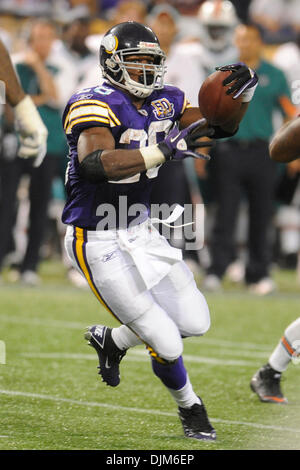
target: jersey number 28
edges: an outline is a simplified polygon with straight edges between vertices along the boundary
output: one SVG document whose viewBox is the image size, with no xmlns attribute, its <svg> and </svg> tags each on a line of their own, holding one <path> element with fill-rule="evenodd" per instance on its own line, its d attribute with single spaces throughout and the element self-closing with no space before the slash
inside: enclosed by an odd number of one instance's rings
<svg viewBox="0 0 300 470">
<path fill-rule="evenodd" d="M 148 129 L 148 133 L 143 129 L 133 129 L 129 128 L 121 135 L 119 143 L 124 144 L 130 144 L 130 142 L 135 141 L 139 142 L 139 148 L 140 148 L 157 144 L 157 134 L 162 132 L 165 136 L 168 133 L 173 123 L 171 120 L 164 120 L 160 121 L 154 121 L 150 124 Z M 108 181 L 111 183 L 131 183 L 138 182 L 140 178 L 140 173 L 139 173 L 131 177 L 117 181 Z M 155 178 L 161 165 L 147 170 L 146 174 L 149 179 Z"/>
</svg>

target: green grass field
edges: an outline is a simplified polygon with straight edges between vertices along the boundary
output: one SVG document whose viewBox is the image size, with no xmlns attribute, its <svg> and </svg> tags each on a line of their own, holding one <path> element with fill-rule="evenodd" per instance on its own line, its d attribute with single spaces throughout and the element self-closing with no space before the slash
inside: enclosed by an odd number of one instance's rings
<svg viewBox="0 0 300 470">
<path fill-rule="evenodd" d="M 122 382 L 116 389 L 108 388 L 98 376 L 96 355 L 83 339 L 84 328 L 89 324 L 100 323 L 116 326 L 116 322 L 99 304 L 90 292 L 77 289 L 69 284 L 59 263 L 47 262 L 42 265 L 43 286 L 36 288 L 27 288 L 5 282 L 0 286 L 0 339 L 6 343 L 6 364 L 0 364 L 0 449 L 12 450 L 33 449 L 81 450 L 94 449 L 119 450 L 184 450 L 213 449 L 235 450 L 258 449 L 300 449 L 300 365 L 290 364 L 282 385 L 289 402 L 288 406 L 263 404 L 250 390 L 249 382 L 256 369 L 264 363 L 288 324 L 299 316 L 299 289 L 294 272 L 274 273 L 280 289 L 270 297 L 258 298 L 250 295 L 243 289 L 227 285 L 223 293 L 207 295 L 212 317 L 212 329 L 202 338 L 185 339 L 184 358 L 194 389 L 203 399 L 218 436 L 217 443 L 204 443 L 184 437 L 175 405 L 168 393 L 151 371 L 149 356 L 142 346 L 128 352 L 121 365 Z"/>
</svg>

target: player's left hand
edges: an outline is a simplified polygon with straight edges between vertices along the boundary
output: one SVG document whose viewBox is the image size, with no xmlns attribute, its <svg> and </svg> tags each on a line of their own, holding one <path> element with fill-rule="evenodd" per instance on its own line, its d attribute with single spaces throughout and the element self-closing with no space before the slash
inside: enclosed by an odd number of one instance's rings
<svg viewBox="0 0 300 470">
<path fill-rule="evenodd" d="M 233 99 L 237 99 L 238 97 L 242 95 L 242 102 L 247 102 L 251 101 L 255 91 L 258 81 L 258 77 L 255 71 L 242 62 L 222 66 L 216 68 L 216 70 L 223 71 L 230 71 L 232 74 L 225 78 L 223 82 L 223 86 L 229 86 L 233 81 L 233 85 L 229 87 L 225 94 L 233 94 Z"/>
<path fill-rule="evenodd" d="M 203 118 L 191 124 L 183 130 L 179 130 L 177 126 L 174 126 L 165 139 L 158 145 L 160 149 L 164 154 L 167 160 L 173 159 L 176 160 L 181 160 L 187 157 L 200 158 L 206 160 L 210 159 L 209 155 L 202 154 L 196 149 L 203 148 L 212 146 L 213 142 L 212 140 L 208 141 L 199 141 L 200 138 L 207 137 L 212 137 L 214 133 L 214 129 L 207 126 L 207 121 Z"/>
<path fill-rule="evenodd" d="M 28 158 L 34 158 L 33 166 L 38 167 L 42 162 L 46 153 L 47 147 L 47 140 L 48 132 L 41 118 L 37 109 L 29 95 L 26 95 L 24 99 L 14 107 L 15 115 L 15 123 L 16 129 L 19 134 L 20 142 L 20 147 L 18 153 L 19 157 L 27 159 Z"/>
</svg>

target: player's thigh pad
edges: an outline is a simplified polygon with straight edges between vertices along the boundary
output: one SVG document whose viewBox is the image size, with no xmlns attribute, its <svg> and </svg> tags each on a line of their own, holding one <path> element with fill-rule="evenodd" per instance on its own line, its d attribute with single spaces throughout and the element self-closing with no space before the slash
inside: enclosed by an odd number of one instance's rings
<svg viewBox="0 0 300 470">
<path fill-rule="evenodd" d="M 203 335 L 210 327 L 210 318 L 209 309 L 205 298 L 196 285 L 193 274 L 184 261 L 182 261 L 173 266 L 169 274 L 162 279 L 158 285 L 154 287 L 151 291 L 154 298 L 157 302 L 167 313 L 173 320 L 176 324 L 180 332 L 184 336 L 196 336 Z"/>
<path fill-rule="evenodd" d="M 151 308 L 154 303 L 153 297 L 150 292 L 146 290 L 145 286 L 131 258 L 124 252 L 120 250 L 115 240 L 110 239 L 101 241 L 92 239 L 84 243 L 77 243 L 72 231 L 68 229 L 65 239 L 65 245 L 68 255 L 71 260 L 73 265 L 85 276 L 92 290 L 98 299 L 121 323 L 126 324 L 133 321 Z"/>
</svg>

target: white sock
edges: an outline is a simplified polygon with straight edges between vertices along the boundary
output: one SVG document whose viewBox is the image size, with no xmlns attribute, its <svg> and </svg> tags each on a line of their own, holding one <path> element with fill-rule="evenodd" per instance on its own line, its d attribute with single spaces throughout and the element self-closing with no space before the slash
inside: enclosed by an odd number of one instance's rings
<svg viewBox="0 0 300 470">
<path fill-rule="evenodd" d="M 133 347 L 143 343 L 138 336 L 125 325 L 121 325 L 121 326 L 117 328 L 113 328 L 111 334 L 112 334 L 112 338 L 118 348 L 122 350 L 128 349 L 131 347 Z"/>
<path fill-rule="evenodd" d="M 279 372 L 282 372 L 286 370 L 292 358 L 296 351 L 297 351 L 299 355 L 300 337 L 300 318 L 291 323 L 286 329 L 283 336 L 271 355 L 268 362 L 272 368 Z"/>
<path fill-rule="evenodd" d="M 195 403 L 201 404 L 201 401 L 198 396 L 194 392 L 188 376 L 187 377 L 187 381 L 185 385 L 181 389 L 177 390 L 172 389 L 168 388 L 169 391 L 173 397 L 179 407 L 184 408 L 188 408 L 192 407 Z"/>
<path fill-rule="evenodd" d="M 270 357 L 268 362 L 273 369 L 279 372 L 282 372 L 286 370 L 289 363 L 292 357 L 288 354 L 281 341 L 280 341 L 277 346 L 274 350 Z"/>
</svg>

